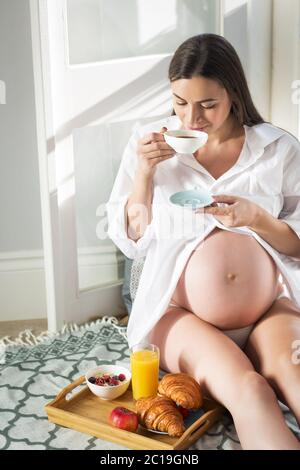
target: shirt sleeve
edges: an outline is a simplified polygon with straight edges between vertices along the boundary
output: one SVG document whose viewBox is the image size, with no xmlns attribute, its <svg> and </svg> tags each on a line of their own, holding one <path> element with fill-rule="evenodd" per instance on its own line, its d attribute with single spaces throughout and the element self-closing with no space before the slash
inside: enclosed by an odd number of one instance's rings
<svg viewBox="0 0 300 470">
<path fill-rule="evenodd" d="M 107 232 L 109 237 L 115 244 L 128 258 L 133 259 L 145 256 L 152 239 L 154 238 L 153 219 L 147 226 L 143 236 L 136 241 L 129 238 L 127 234 L 127 223 L 125 209 L 128 199 L 132 191 L 135 171 L 137 163 L 137 156 L 136 151 L 139 134 L 137 129 L 131 137 L 126 147 L 122 157 L 120 166 L 113 187 L 109 200 L 106 204 L 106 208 L 108 221 L 108 228 Z"/>
<path fill-rule="evenodd" d="M 293 143 L 288 152 L 284 166 L 283 173 L 283 197 L 284 195 L 283 207 L 278 218 L 290 226 L 300 238 L 300 142 L 293 138 Z"/>
</svg>

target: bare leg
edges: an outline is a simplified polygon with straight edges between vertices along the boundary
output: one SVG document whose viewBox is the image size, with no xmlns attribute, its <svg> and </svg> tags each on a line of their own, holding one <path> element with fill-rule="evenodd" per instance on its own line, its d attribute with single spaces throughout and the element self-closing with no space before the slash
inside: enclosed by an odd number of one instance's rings
<svg viewBox="0 0 300 470">
<path fill-rule="evenodd" d="M 245 349 L 245 354 L 249 357 L 255 368 L 271 384 L 279 399 L 289 407 L 294 414 L 300 428 L 300 402 L 299 398 L 300 384 L 300 368 L 298 347 L 293 346 L 300 338 L 300 311 L 289 298 L 285 297 L 277 300 L 255 326 L 248 339 L 247 345 Z"/>
<path fill-rule="evenodd" d="M 244 449 L 300 449 L 300 444 L 288 427 L 285 422 L 274 392 L 265 379 L 255 371 L 250 361 L 241 349 L 218 329 L 185 309 L 170 307 L 152 331 L 150 337 L 151 341 L 159 346 L 161 354 L 161 368 L 171 372 L 185 372 L 193 376 L 201 385 L 205 394 L 211 396 L 226 407 L 230 412 L 233 418 L 241 444 Z"/>
</svg>

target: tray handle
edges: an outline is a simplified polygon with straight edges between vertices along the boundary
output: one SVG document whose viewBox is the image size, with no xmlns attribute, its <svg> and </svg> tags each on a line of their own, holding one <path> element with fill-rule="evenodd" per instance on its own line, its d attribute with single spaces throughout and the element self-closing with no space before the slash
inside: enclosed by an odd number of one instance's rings
<svg viewBox="0 0 300 470">
<path fill-rule="evenodd" d="M 69 384 L 64 388 L 60 391 L 52 403 L 53 404 L 65 398 L 68 393 L 69 393 L 75 388 L 81 384 L 85 381 L 85 376 L 83 375 L 79 377 L 74 381 L 70 384 Z"/>
<path fill-rule="evenodd" d="M 175 449 L 181 449 L 184 444 L 184 448 L 190 447 L 186 444 L 190 441 L 190 445 L 194 442 L 211 426 L 211 421 L 216 421 L 216 414 L 217 410 L 213 409 L 207 412 L 190 426 L 182 435 L 176 443 Z M 217 414 L 219 415 L 222 409 L 221 406 Z"/>
</svg>

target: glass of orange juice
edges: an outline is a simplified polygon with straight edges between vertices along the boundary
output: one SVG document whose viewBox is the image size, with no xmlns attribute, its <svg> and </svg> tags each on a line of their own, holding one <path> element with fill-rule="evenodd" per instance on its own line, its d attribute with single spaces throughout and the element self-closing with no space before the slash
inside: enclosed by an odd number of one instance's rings
<svg viewBox="0 0 300 470">
<path fill-rule="evenodd" d="M 155 344 L 141 343 L 133 346 L 130 350 L 131 354 L 130 359 L 131 364 L 132 384 L 133 398 L 136 400 L 142 397 L 148 397 L 154 395 L 156 395 L 158 387 L 159 369 L 159 349 Z"/>
</svg>

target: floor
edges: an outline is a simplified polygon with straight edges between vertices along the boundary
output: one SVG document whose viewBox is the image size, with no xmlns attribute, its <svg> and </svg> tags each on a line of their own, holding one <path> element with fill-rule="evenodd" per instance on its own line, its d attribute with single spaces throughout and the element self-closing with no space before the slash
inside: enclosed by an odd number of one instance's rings
<svg viewBox="0 0 300 470">
<path fill-rule="evenodd" d="M 5 336 L 9 336 L 12 338 L 16 338 L 19 334 L 21 332 L 27 329 L 31 329 L 34 335 L 38 335 L 43 332 L 47 330 L 47 319 L 39 319 L 16 321 L 0 321 L 0 339 Z M 120 325 L 127 325 L 128 320 L 128 316 L 125 316 L 120 319 Z"/>
<path fill-rule="evenodd" d="M 15 339 L 19 334 L 19 333 L 27 329 L 31 329 L 36 336 L 42 332 L 47 330 L 47 319 L 42 319 L 23 320 L 19 321 L 0 321 L 0 338 L 5 336 L 9 336 Z"/>
</svg>

